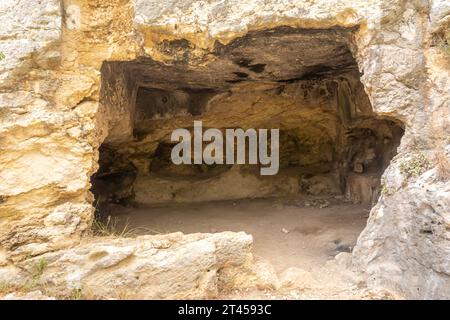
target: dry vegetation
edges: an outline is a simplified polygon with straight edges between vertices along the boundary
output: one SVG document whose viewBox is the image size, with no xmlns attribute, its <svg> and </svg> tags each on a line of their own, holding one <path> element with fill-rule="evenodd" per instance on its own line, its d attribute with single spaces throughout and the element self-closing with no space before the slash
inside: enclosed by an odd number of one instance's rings
<svg viewBox="0 0 450 320">
<path fill-rule="evenodd" d="M 438 152 L 437 150 L 435 157 L 438 174 L 439 178 L 444 181 L 448 181 L 450 178 L 450 161 L 443 151 L 439 150 Z"/>
<path fill-rule="evenodd" d="M 436 33 L 435 33 L 433 41 L 435 46 L 441 49 L 445 52 L 450 55 L 450 24 L 446 27 L 445 27 L 440 31 Z"/>
</svg>

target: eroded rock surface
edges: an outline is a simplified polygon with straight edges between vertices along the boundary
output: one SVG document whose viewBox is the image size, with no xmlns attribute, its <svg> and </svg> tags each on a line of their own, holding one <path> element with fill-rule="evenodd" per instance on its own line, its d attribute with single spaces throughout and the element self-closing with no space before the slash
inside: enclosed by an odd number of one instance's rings
<svg viewBox="0 0 450 320">
<path fill-rule="evenodd" d="M 39 285 L 49 289 L 47 294 L 61 295 L 74 298 L 75 294 L 85 298 L 144 299 L 194 299 L 215 297 L 219 293 L 264 282 L 253 268 L 253 258 L 251 253 L 252 237 L 244 233 L 225 232 L 213 234 L 196 234 L 184 235 L 180 233 L 119 239 L 107 238 L 93 239 L 87 243 L 73 248 L 45 254 L 37 258 L 22 262 L 27 274 L 36 275 L 36 268 L 45 261 L 45 265 L 39 273 L 37 281 Z"/>
<path fill-rule="evenodd" d="M 98 243 L 78 245 L 90 228 L 94 210 L 89 178 L 97 171 L 99 147 L 104 140 L 118 143 L 131 134 L 128 119 L 116 116 L 130 111 L 121 101 L 134 89 L 115 90 L 115 95 L 102 96 L 100 88 L 110 85 L 102 77 L 109 62 L 149 60 L 159 64 L 189 67 L 195 72 L 214 62 L 214 54 L 224 46 L 238 42 L 254 32 L 282 27 L 309 29 L 349 28 L 354 32 L 349 47 L 357 62 L 363 85 L 375 114 L 391 118 L 402 123 L 406 129 L 397 154 L 383 175 L 380 196 L 353 253 L 353 264 L 372 287 L 390 289 L 414 298 L 449 298 L 450 292 L 449 211 L 450 114 L 448 34 L 450 7 L 447 1 L 438 0 L 428 1 L 382 0 L 364 1 L 348 0 L 337 3 L 321 0 L 306 2 L 290 0 L 276 1 L 176 1 L 83 0 L 63 1 L 50 0 L 38 1 L 8 0 L 0 3 L 0 50 L 7 57 L 0 61 L 0 265 L 2 279 L 16 279 L 7 275 L 16 273 L 16 265 L 45 254 L 52 258 L 54 271 L 70 268 L 79 269 L 88 252 L 96 250 Z M 109 273 L 90 274 L 84 278 L 87 283 L 98 281 L 109 284 L 101 295 L 111 294 L 108 288 L 134 286 L 136 281 L 122 276 L 129 269 L 136 271 L 138 259 L 125 268 Z M 140 240 L 116 239 L 102 243 L 117 257 L 141 255 Z M 191 243 L 204 265 L 218 265 L 211 241 L 198 239 Z M 180 290 L 171 286 L 172 297 L 183 297 L 189 292 L 185 283 L 194 283 L 205 269 L 193 271 L 193 279 L 179 279 Z M 244 60 L 238 68 L 249 69 L 247 78 L 263 80 L 262 66 Z M 55 290 L 67 290 L 67 279 L 61 274 L 55 278 Z M 210 288 L 210 278 L 205 274 L 200 288 Z M 148 284 L 148 297 L 155 297 L 159 291 Z M 113 80 L 125 86 L 129 82 L 119 76 Z M 229 81 L 246 78 L 240 71 Z M 273 79 L 296 78 L 289 74 L 283 74 Z M 107 105 L 116 105 L 120 111 L 112 112 Z M 224 51 L 233 59 L 236 51 Z M 150 265 L 157 262 L 146 256 Z M 345 52 L 342 63 L 350 56 Z M 65 254 L 75 259 L 64 260 Z M 328 69 L 313 69 L 317 73 Z"/>
</svg>

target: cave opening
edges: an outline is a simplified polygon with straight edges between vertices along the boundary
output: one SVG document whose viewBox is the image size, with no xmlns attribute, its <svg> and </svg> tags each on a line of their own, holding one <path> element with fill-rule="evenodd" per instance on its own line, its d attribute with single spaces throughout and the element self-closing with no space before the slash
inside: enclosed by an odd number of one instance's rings
<svg viewBox="0 0 450 320">
<path fill-rule="evenodd" d="M 382 192 L 381 175 L 395 154 L 403 133 L 402 124 L 392 119 L 376 115 L 364 90 L 352 51 L 352 29 L 302 29 L 283 27 L 270 30 L 254 31 L 225 45 L 217 43 L 213 51 L 199 60 L 192 45 L 184 40 L 164 42 L 164 51 L 174 57 L 172 63 L 165 64 L 144 58 L 123 62 L 105 62 L 102 68 L 101 101 L 109 127 L 108 136 L 100 148 L 99 169 L 92 177 L 92 191 L 95 197 L 96 221 L 100 233 L 112 231 L 124 234 L 125 228 L 139 234 L 181 232 L 188 233 L 201 232 L 244 231 L 253 235 L 256 255 L 268 260 L 280 271 L 293 265 L 312 270 L 340 252 L 350 252 L 366 223 L 370 209 Z M 171 141 L 171 133 L 178 128 L 192 129 L 195 120 L 201 120 L 205 128 L 216 128 L 223 131 L 229 128 L 279 129 L 279 170 L 276 175 L 264 176 L 260 174 L 260 164 L 174 164 L 170 154 L 176 142 Z"/>
</svg>

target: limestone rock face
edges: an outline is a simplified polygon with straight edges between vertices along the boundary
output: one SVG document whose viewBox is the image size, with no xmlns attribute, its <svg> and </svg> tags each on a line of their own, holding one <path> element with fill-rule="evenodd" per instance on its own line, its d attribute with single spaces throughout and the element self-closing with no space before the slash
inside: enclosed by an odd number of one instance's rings
<svg viewBox="0 0 450 320">
<path fill-rule="evenodd" d="M 48 68 L 52 63 L 57 62 L 61 54 L 54 46 L 55 42 L 61 37 L 61 23 L 60 2 L 55 0 L 46 0 L 35 3 L 31 8 L 28 1 L 11 1 L 7 0 L 0 3 L 0 11 L 2 14 L 0 36 L 0 50 L 6 58 L 0 66 L 0 88 L 3 88 L 12 83 L 7 79 L 24 75 L 33 68 L 30 58 L 34 54 L 36 61 L 42 68 Z"/>
<path fill-rule="evenodd" d="M 214 234 L 196 234 L 184 235 L 180 233 L 132 238 L 112 239 L 95 239 L 77 247 L 46 254 L 31 261 L 24 261 L 24 265 L 29 266 L 29 272 L 33 274 L 33 266 L 37 265 L 41 259 L 45 259 L 45 267 L 39 278 L 40 283 L 49 288 L 50 293 L 69 296 L 78 292 L 86 298 L 147 299 L 195 299 L 216 297 L 219 291 L 232 290 L 237 276 L 255 278 L 253 271 L 249 269 L 252 261 L 251 249 L 252 245 L 252 237 L 244 233 L 225 232 Z"/>
<path fill-rule="evenodd" d="M 16 266 L 29 267 L 42 256 L 49 262 L 41 278 L 52 282 L 56 293 L 84 287 L 101 297 L 125 294 L 117 291 L 124 287 L 150 298 L 204 297 L 217 292 L 218 283 L 234 283 L 232 278 L 224 279 L 217 274 L 222 267 L 247 264 L 251 238 L 244 234 L 170 236 L 166 239 L 154 237 L 94 240 L 80 244 L 90 227 L 94 211 L 89 179 L 97 170 L 98 150 L 103 141 L 119 141 L 131 133 L 130 120 L 116 115 L 126 114 L 127 106 L 120 103 L 122 96 L 136 94 L 132 88 L 125 88 L 110 99 L 122 111 L 115 114 L 100 92 L 109 81 L 101 78 L 104 61 L 132 61 L 139 58 L 170 64 L 183 63 L 193 69 L 208 63 L 215 48 L 228 44 L 250 32 L 284 26 L 309 29 L 354 28 L 351 50 L 357 61 L 363 84 L 375 114 L 394 118 L 405 126 L 405 132 L 397 154 L 382 177 L 381 195 L 353 252 L 353 265 L 360 271 L 371 286 L 391 289 L 413 298 L 450 298 L 450 242 L 449 238 L 450 204 L 450 58 L 447 39 L 450 17 L 450 6 L 446 0 L 415 1 L 397 0 L 346 1 L 332 2 L 327 0 L 301 1 L 293 0 L 271 1 L 121 0 L 89 0 L 65 1 L 48 1 L 2 0 L 0 4 L 0 50 L 5 56 L 0 65 L 0 269 L 1 279 L 8 279 L 7 273 L 18 275 Z M 160 249 L 167 245 L 173 249 L 167 251 Z M 184 266 L 189 272 L 177 272 Z"/>
<path fill-rule="evenodd" d="M 156 178 L 143 177 L 137 178 L 134 188 L 141 191 L 136 192 L 135 200 L 140 203 L 149 203 L 151 204 L 173 202 L 214 201 L 226 199 L 230 200 L 246 198 L 254 198 L 264 196 L 277 196 L 277 193 L 283 195 L 295 195 L 298 191 L 298 185 L 295 180 L 288 177 L 280 177 L 276 176 L 270 181 L 264 182 L 251 175 L 241 173 L 237 167 L 235 167 L 218 177 L 205 180 L 196 181 L 188 180 L 178 182 L 176 187 L 169 181 Z M 231 184 L 236 186 L 230 189 Z"/>
<path fill-rule="evenodd" d="M 55 298 L 53 297 L 49 297 L 45 295 L 44 295 L 41 291 L 37 290 L 36 291 L 32 291 L 24 294 L 11 293 L 6 295 L 1 299 L 3 300 L 55 300 Z"/>
</svg>

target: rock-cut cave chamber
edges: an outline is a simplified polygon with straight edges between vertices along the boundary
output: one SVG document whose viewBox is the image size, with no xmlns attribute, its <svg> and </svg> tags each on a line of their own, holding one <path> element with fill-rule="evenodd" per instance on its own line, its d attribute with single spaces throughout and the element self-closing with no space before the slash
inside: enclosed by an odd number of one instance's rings
<svg viewBox="0 0 450 320">
<path fill-rule="evenodd" d="M 100 148 L 99 169 L 92 177 L 92 191 L 95 195 L 96 219 L 103 226 L 110 224 L 118 230 L 127 228 L 143 233 L 244 231 L 253 235 L 256 254 L 271 261 L 278 270 L 291 266 L 311 268 L 342 251 L 350 252 L 365 225 L 370 207 L 376 202 L 382 190 L 380 178 L 395 153 L 403 132 L 401 124 L 374 113 L 360 80 L 360 75 L 351 50 L 352 30 L 340 29 L 309 30 L 284 27 L 271 30 L 252 32 L 225 45 L 217 43 L 212 53 L 197 56 L 195 47 L 186 40 L 164 41 L 163 52 L 174 59 L 172 64 L 164 64 L 145 58 L 124 62 L 105 62 L 102 68 L 102 92 L 101 100 L 110 129 L 107 138 Z M 191 129 L 195 120 L 202 120 L 204 128 L 280 129 L 279 172 L 272 176 L 261 176 L 259 165 L 208 165 L 204 164 L 176 165 L 171 162 L 171 150 L 175 143 L 170 138 L 173 130 L 179 128 Z"/>
</svg>

